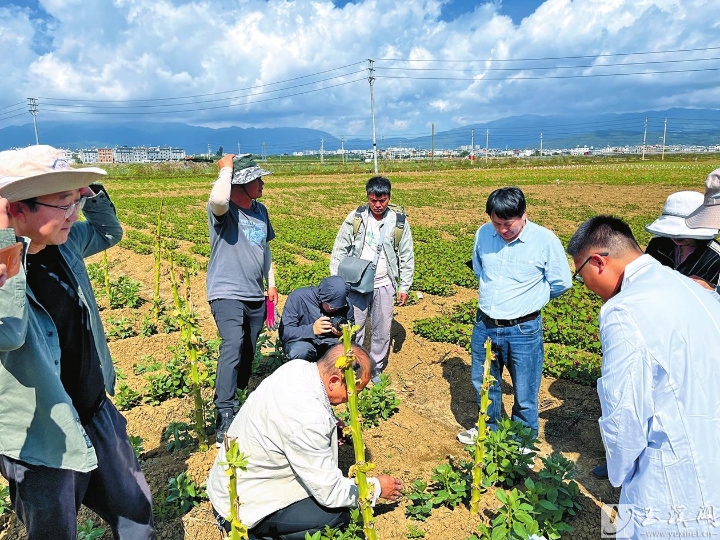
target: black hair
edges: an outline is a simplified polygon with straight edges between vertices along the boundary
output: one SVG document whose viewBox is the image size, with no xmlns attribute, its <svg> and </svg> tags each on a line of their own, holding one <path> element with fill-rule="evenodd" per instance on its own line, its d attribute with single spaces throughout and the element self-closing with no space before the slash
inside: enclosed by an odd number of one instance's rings
<svg viewBox="0 0 720 540">
<path fill-rule="evenodd" d="M 376 196 L 382 196 L 387 195 L 389 198 L 391 194 L 391 184 L 390 180 L 384 177 L 380 176 L 374 176 L 367 181 L 366 186 L 366 193 L 368 196 L 372 194 Z"/>
<path fill-rule="evenodd" d="M 506 187 L 497 189 L 491 193 L 486 202 L 486 212 L 489 217 L 493 214 L 500 219 L 509 219 L 522 217 L 526 210 L 526 201 L 523 192 L 517 187 Z"/>
<path fill-rule="evenodd" d="M 589 249 L 607 251 L 616 257 L 628 251 L 641 251 L 628 224 L 622 220 L 610 215 L 598 215 L 581 224 L 570 240 L 566 251 L 573 257 L 577 257 Z"/>
<path fill-rule="evenodd" d="M 25 199 L 17 202 L 19 202 L 25 204 L 31 212 L 33 212 L 37 211 L 38 207 L 37 202 L 37 197 L 33 197 L 31 198 Z"/>
</svg>

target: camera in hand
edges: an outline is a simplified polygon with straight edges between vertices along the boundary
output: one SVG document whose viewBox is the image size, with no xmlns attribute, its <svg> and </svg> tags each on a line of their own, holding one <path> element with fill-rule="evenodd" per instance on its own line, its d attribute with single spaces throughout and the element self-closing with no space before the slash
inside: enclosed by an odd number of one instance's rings
<svg viewBox="0 0 720 540">
<path fill-rule="evenodd" d="M 336 331 L 341 332 L 341 326 L 348 323 L 348 319 L 341 315 L 332 315 L 334 316 L 329 316 L 330 322 L 332 326 Z"/>
</svg>

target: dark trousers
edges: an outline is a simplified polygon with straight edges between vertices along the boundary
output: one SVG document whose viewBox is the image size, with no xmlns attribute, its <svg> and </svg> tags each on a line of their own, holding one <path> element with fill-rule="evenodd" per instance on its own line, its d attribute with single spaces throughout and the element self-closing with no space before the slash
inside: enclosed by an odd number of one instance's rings
<svg viewBox="0 0 720 540">
<path fill-rule="evenodd" d="M 264 300 L 254 301 L 245 301 L 225 299 L 218 299 L 210 302 L 211 311 L 216 323 L 222 342 L 220 349 L 216 378 L 214 403 L 218 411 L 231 409 L 235 411 L 240 406 L 236 396 L 236 390 L 247 388 L 252 371 L 252 367 L 258 337 L 264 324 L 266 313 L 266 304 Z"/>
<path fill-rule="evenodd" d="M 323 529 L 327 526 L 338 529 L 345 529 L 350 522 L 350 514 L 348 508 L 330 508 L 322 506 L 313 498 L 309 497 L 277 511 L 264 518 L 249 531 L 249 540 L 304 540 L 306 533 L 312 534 Z M 220 528 L 226 532 L 230 533 L 230 524 L 213 509 Z"/>
<path fill-rule="evenodd" d="M 95 512 L 110 525 L 115 539 L 128 540 L 155 539 L 151 496 L 150 491 L 128 439 L 126 428 L 126 421 L 109 400 L 105 400 L 98 411 L 84 427 L 95 450 L 99 464 L 95 470 L 85 473 L 30 464 L 0 455 L 0 472 L 8 480 L 11 500 L 19 518 L 25 525 L 29 540 L 77 540 L 77 514 L 82 503 Z"/>
<path fill-rule="evenodd" d="M 283 343 L 283 349 L 285 354 L 288 359 L 303 359 L 309 361 L 316 361 L 326 353 L 328 349 L 340 342 L 330 343 L 314 343 L 307 341 L 290 341 L 292 342 Z"/>
</svg>

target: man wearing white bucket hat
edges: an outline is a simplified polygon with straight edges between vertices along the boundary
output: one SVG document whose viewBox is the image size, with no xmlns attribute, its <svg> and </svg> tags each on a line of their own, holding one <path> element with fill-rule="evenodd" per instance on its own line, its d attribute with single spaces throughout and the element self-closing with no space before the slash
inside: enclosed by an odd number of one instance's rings
<svg viewBox="0 0 720 540">
<path fill-rule="evenodd" d="M 269 243 L 275 236 L 266 207 L 256 200 L 262 196 L 264 182 L 262 178 L 272 173 L 256 165 L 251 154 L 237 155 L 228 154 L 218 162 L 220 172 L 211 192 L 207 209 L 208 215 L 211 248 L 207 276 L 207 298 L 222 341 L 218 361 L 214 402 L 217 410 L 216 439 L 219 446 L 239 407 L 236 390 L 248 387 L 257 340 L 266 319 L 266 286 L 268 301 L 277 302 L 277 290 L 275 286 Z"/>
<path fill-rule="evenodd" d="M 720 243 L 714 240 L 718 233 L 718 228 L 714 227 L 689 228 L 685 219 L 703 204 L 703 194 L 692 191 L 681 191 L 670 195 L 667 199 L 661 216 L 644 228 L 656 236 L 649 243 L 645 252 L 663 264 L 694 280 L 706 288 L 713 290 L 717 287 L 720 272 Z"/>
<path fill-rule="evenodd" d="M 0 289 L 0 311 L 4 315 L 0 327 L 0 471 L 9 482 L 11 501 L 31 540 L 52 539 L 75 540 L 77 533 L 77 512 L 83 503 L 108 522 L 116 539 L 154 539 L 151 494 L 127 437 L 126 422 L 105 395 L 114 393 L 115 373 L 94 295 L 83 259 L 117 244 L 123 234 L 113 206 L 101 185 L 95 183 L 106 174 L 101 168 L 71 169 L 61 151 L 48 146 L 35 146 L 24 149 L 0 152 L 0 248 L 15 242 L 17 235 L 24 245 L 26 265 Z M 85 222 L 77 223 L 78 211 L 84 208 Z"/>
</svg>

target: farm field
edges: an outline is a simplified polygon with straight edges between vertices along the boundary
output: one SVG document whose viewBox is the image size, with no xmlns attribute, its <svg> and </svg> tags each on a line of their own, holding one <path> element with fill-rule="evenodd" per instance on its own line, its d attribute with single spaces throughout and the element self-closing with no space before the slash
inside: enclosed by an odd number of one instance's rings
<svg viewBox="0 0 720 540">
<path fill-rule="evenodd" d="M 720 158 L 711 156 L 705 160 L 597 163 L 513 168 L 382 171 L 393 183 L 392 202 L 405 206 L 415 243 L 416 273 L 411 305 L 397 308 L 387 374 L 400 404 L 396 413 L 365 431 L 365 444 L 379 471 L 401 477 L 407 489 L 418 479 L 429 482 L 433 469 L 446 462 L 469 457 L 454 435 L 476 422 L 477 410 L 467 348 L 473 304 L 477 299 L 476 279 L 463 263 L 470 258 L 475 230 L 488 219 L 483 212 L 487 195 L 498 186 L 517 185 L 527 194 L 529 219 L 552 229 L 565 244 L 579 223 L 597 213 L 611 213 L 628 220 L 642 246 L 651 238 L 642 228 L 660 214 L 665 198 L 675 190 L 703 190 L 705 176 L 720 165 Z M 198 485 L 204 482 L 216 454 L 214 445 L 202 453 L 179 427 L 168 437 L 166 430 L 171 423 L 192 423 L 193 399 L 186 391 L 150 392 L 152 374 L 161 372 L 182 359 L 180 335 L 170 320 L 153 332 L 150 324 L 155 274 L 154 236 L 161 200 L 163 251 L 160 294 L 170 314 L 174 302 L 170 285 L 168 254 L 172 254 L 177 275 L 188 270 L 191 299 L 207 349 L 203 357 L 210 368 L 216 352 L 216 329 L 205 298 L 205 269 L 209 250 L 205 204 L 216 172 L 212 167 L 112 167 L 105 183 L 126 232 L 121 244 L 106 252 L 110 280 L 141 301 L 134 307 L 114 307 L 97 275 L 104 266 L 102 254 L 89 259 L 111 351 L 120 375 L 118 389 L 131 436 L 142 437 L 141 463 L 158 508 L 158 539 L 220 539 L 207 499 L 177 517 L 166 503 L 168 480 L 183 473 Z M 547 369 L 541 386 L 539 456 L 558 453 L 575 462 L 581 509 L 568 523 L 574 530 L 562 535 L 563 539 L 599 539 L 600 504 L 617 501 L 620 491 L 591 476 L 590 470 L 604 458 L 597 423 L 600 412 L 594 385 L 600 360 L 596 318 L 600 303 L 577 283 L 566 296 L 550 304 L 544 312 Z M 294 288 L 315 283 L 327 275 L 329 256 L 338 227 L 348 212 L 363 203 L 367 170 L 323 174 L 315 170 L 300 173 L 278 168 L 278 173 L 266 178 L 264 197 L 277 237 L 271 244 L 282 302 Z M 406 517 L 409 500 L 375 506 L 379 539 L 417 538 L 466 540 L 482 522 L 489 523 L 500 505 L 492 487 L 481 497 L 479 517 L 470 514 L 467 504 L 435 508 L 424 522 Z M 251 389 L 273 368 L 274 336 L 269 334 L 264 351 L 269 357 L 259 361 Z M 24 531 L 12 514 L 0 534 L 3 539 L 24 538 Z M 508 377 L 503 386 L 505 412 L 510 410 L 512 397 Z M 352 447 L 340 447 L 343 467 L 351 465 Z M 80 517 L 102 527 L 97 516 L 84 509 Z M 542 469 L 538 458 L 531 478 Z M 204 388 L 203 397 L 211 399 L 212 389 Z M 135 292 L 128 283 L 140 283 Z M 97 538 L 112 538 L 109 532 Z"/>
</svg>

